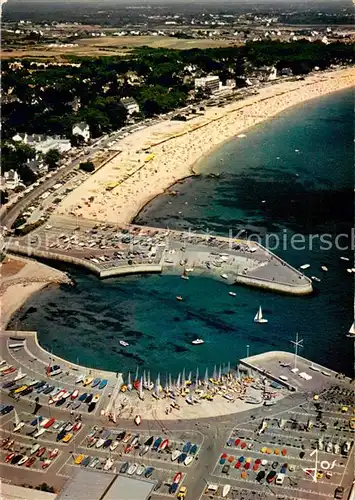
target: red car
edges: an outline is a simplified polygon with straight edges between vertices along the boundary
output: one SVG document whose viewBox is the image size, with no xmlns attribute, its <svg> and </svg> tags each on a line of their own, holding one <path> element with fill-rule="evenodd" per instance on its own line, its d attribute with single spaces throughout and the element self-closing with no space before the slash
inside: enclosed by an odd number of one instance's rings
<svg viewBox="0 0 355 500">
<path fill-rule="evenodd" d="M 242 450 L 243 449 L 246 447 L 246 443 L 244 442 L 242 442 L 240 446 L 241 446 Z"/>
<path fill-rule="evenodd" d="M 258 465 L 261 463 L 261 459 L 257 458 L 255 461 L 255 464 L 259 464 Z"/>
<path fill-rule="evenodd" d="M 253 467 L 253 470 L 256 471 L 257 471 L 259 467 L 259 463 L 256 463 L 256 461 Z"/>
<path fill-rule="evenodd" d="M 12 453 L 8 454 L 5 459 L 5 461 L 6 463 L 10 462 L 15 455 L 15 454 L 13 451 Z"/>
<path fill-rule="evenodd" d="M 250 462 L 246 462 L 244 467 L 247 471 L 250 467 Z"/>
<path fill-rule="evenodd" d="M 46 451 L 46 447 L 41 447 L 37 452 L 37 457 L 41 457 Z"/>
<path fill-rule="evenodd" d="M 31 457 L 26 461 L 25 466 L 26 467 L 31 467 L 34 463 L 36 461 L 36 457 Z"/>
<path fill-rule="evenodd" d="M 228 455 L 225 453 L 223 453 L 220 458 L 225 458 L 226 459 Z"/>
<path fill-rule="evenodd" d="M 241 467 L 241 462 L 239 461 L 235 464 L 235 468 L 238 469 Z"/>
<path fill-rule="evenodd" d="M 50 418 L 48 422 L 44 425 L 44 428 L 47 429 L 51 427 L 55 422 L 56 419 L 53 417 L 51 418 Z"/>
<path fill-rule="evenodd" d="M 235 440 L 235 446 L 238 446 L 239 445 L 241 440 L 239 438 Z"/>
</svg>

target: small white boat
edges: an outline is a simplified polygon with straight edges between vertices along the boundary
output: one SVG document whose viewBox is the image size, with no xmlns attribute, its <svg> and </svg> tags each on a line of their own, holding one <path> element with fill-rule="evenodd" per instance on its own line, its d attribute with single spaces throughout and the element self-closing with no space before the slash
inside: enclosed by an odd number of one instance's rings
<svg viewBox="0 0 355 500">
<path fill-rule="evenodd" d="M 23 422 L 19 422 L 15 427 L 13 430 L 13 432 L 16 432 L 20 430 L 24 427 L 25 423 Z"/>
<path fill-rule="evenodd" d="M 328 268 L 326 266 L 322 265 L 321 268 L 323 271 L 327 272 L 328 270 Z"/>
<path fill-rule="evenodd" d="M 20 461 L 16 464 L 19 466 L 23 465 L 28 459 L 29 457 L 25 455 L 19 460 Z"/>
<path fill-rule="evenodd" d="M 75 384 L 77 384 L 83 382 L 83 381 L 85 377 L 82 373 L 81 375 L 78 376 L 75 382 Z"/>
<path fill-rule="evenodd" d="M 200 338 L 197 339 L 192 341 L 192 344 L 197 345 L 203 344 L 204 342 L 204 340 L 202 339 L 198 339 Z"/>
<path fill-rule="evenodd" d="M 120 339 L 119 344 L 124 347 L 129 346 L 129 343 L 125 341 L 121 340 Z"/>
<path fill-rule="evenodd" d="M 313 365 L 309 366 L 309 370 L 310 369 L 316 372 L 320 372 L 321 371 L 320 368 L 312 364 Z"/>
<path fill-rule="evenodd" d="M 14 381 L 18 381 L 24 379 L 22 378 L 26 377 L 26 373 L 22 373 L 21 367 L 20 367 L 17 374 L 14 379 Z"/>
<path fill-rule="evenodd" d="M 352 273 L 353 272 L 351 268 L 348 268 L 347 271 L 348 273 Z"/>
<path fill-rule="evenodd" d="M 225 498 L 227 496 L 231 489 L 231 485 L 227 484 L 226 483 L 223 487 L 222 493 L 222 497 Z"/>
<path fill-rule="evenodd" d="M 171 458 L 172 461 L 174 461 L 180 456 L 181 452 L 182 451 L 176 450 L 175 449 L 172 453 Z"/>
<path fill-rule="evenodd" d="M 46 432 L 46 429 L 44 428 L 42 428 L 34 434 L 34 438 L 37 438 Z"/>
<path fill-rule="evenodd" d="M 272 400 L 267 400 L 265 401 L 264 402 L 264 406 L 272 406 L 276 404 L 276 401 Z"/>
<path fill-rule="evenodd" d="M 134 423 L 138 426 L 139 426 L 141 422 L 141 418 L 140 415 L 136 415 L 134 419 Z"/>
<path fill-rule="evenodd" d="M 288 381 L 288 377 L 284 375 L 280 375 L 279 378 L 284 381 Z"/>
<path fill-rule="evenodd" d="M 349 261 L 350 259 L 346 257 L 341 256 L 340 259 L 345 261 Z"/>
<path fill-rule="evenodd" d="M 189 280 L 189 276 L 183 274 L 182 276 L 181 274 L 181 279 L 188 280 Z"/>
<path fill-rule="evenodd" d="M 235 297 L 237 294 L 235 292 L 229 291 L 231 292 L 228 292 L 230 296 L 231 296 Z"/>
<path fill-rule="evenodd" d="M 355 337 L 355 324 L 354 322 L 351 326 L 349 331 L 347 337 L 353 337 L 351 338 Z"/>
<path fill-rule="evenodd" d="M 317 282 L 321 282 L 321 279 L 315 276 L 311 276 L 311 278 L 312 280 Z"/>
<path fill-rule="evenodd" d="M 226 280 L 228 279 L 228 275 L 224 273 L 220 275 L 222 276 L 221 277 Z"/>
<path fill-rule="evenodd" d="M 254 318 L 254 322 L 259 324 L 268 323 L 268 320 L 264 318 L 263 319 L 262 309 L 260 305 L 259 308 L 259 309 Z"/>
<path fill-rule="evenodd" d="M 304 264 L 300 266 L 300 269 L 305 270 L 309 268 L 310 268 L 310 264 Z"/>
<path fill-rule="evenodd" d="M 24 346 L 24 342 L 19 342 L 21 343 L 16 343 L 8 344 L 8 347 L 11 349 L 15 349 L 20 348 Z"/>
<path fill-rule="evenodd" d="M 321 372 L 324 376 L 329 377 L 331 376 L 331 373 L 324 370 L 321 371 Z"/>
<path fill-rule="evenodd" d="M 237 138 L 245 138 L 246 136 L 247 135 L 240 133 L 242 134 L 237 135 Z"/>
<path fill-rule="evenodd" d="M 106 471 L 110 470 L 112 468 L 114 461 L 115 460 L 111 460 L 113 459 L 109 457 L 106 462 L 103 468 Z"/>
<path fill-rule="evenodd" d="M 185 460 L 184 463 L 185 467 L 186 466 L 190 465 L 193 460 L 193 456 L 189 455 L 188 455 Z"/>
</svg>

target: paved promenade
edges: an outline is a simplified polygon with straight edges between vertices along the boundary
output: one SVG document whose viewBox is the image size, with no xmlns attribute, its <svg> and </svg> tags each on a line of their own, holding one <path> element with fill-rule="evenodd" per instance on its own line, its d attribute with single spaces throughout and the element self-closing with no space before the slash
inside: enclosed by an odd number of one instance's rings
<svg viewBox="0 0 355 500">
<path fill-rule="evenodd" d="M 7 245 L 9 250 L 16 253 L 66 262 L 83 266 L 103 277 L 134 273 L 155 272 L 182 274 L 187 278 L 197 275 L 210 276 L 230 284 L 239 283 L 291 294 L 307 294 L 312 292 L 312 285 L 309 278 L 257 243 L 244 240 L 153 228 L 130 225 L 120 226 L 109 224 L 99 224 L 93 221 L 71 217 L 53 216 L 47 223 L 25 236 L 9 240 Z"/>
</svg>

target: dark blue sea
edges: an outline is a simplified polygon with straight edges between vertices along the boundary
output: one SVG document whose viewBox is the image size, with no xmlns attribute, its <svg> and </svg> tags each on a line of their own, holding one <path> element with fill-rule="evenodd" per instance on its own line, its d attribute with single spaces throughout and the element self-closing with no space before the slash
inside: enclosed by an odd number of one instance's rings
<svg viewBox="0 0 355 500">
<path fill-rule="evenodd" d="M 346 336 L 354 317 L 354 277 L 345 270 L 352 265 L 351 232 L 354 216 L 354 171 L 353 92 L 343 91 L 305 103 L 247 131 L 246 138 L 231 140 L 197 166 L 201 176 L 188 179 L 171 187 L 179 194 L 172 196 L 168 192 L 149 203 L 136 219 L 136 223 L 228 235 L 244 230 L 244 234 L 269 242 L 275 252 L 296 267 L 306 263 L 311 265 L 305 274 L 319 278 L 313 295 L 302 297 L 287 296 L 236 286 L 237 297 L 229 297 L 227 285 L 205 278 L 190 278 L 189 282 L 173 276 L 143 275 L 102 281 L 77 269 L 70 269 L 77 287 L 51 287 L 33 296 L 15 316 L 9 326 L 38 331 L 40 343 L 54 353 L 81 364 L 116 371 L 135 371 L 137 366 L 156 372 L 175 374 L 185 367 L 187 371 L 229 362 L 233 365 L 244 355 L 249 344 L 251 355 L 267 350 L 292 350 L 291 341 L 298 331 L 304 345 L 299 354 L 334 369 L 352 374 L 353 358 L 353 341 Z M 253 318 L 260 303 L 269 322 L 265 325 L 253 324 Z M 197 337 L 204 338 L 205 345 L 191 346 L 191 340 Z M 130 347 L 123 348 L 117 343 L 121 339 L 128 341 Z M 291 244 L 291 236 L 298 234 L 295 249 Z M 184 302 L 175 301 L 176 295 L 183 295 Z M 341 256 L 350 257 L 350 262 L 340 260 Z M 328 272 L 321 271 L 321 265 L 327 266 Z M 281 242 L 274 248 L 276 240 L 281 237 Z"/>
</svg>

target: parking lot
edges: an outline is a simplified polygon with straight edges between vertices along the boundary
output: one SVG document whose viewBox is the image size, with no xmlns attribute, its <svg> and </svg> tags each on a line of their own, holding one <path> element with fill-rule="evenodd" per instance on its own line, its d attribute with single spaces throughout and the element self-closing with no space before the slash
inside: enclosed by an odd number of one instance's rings
<svg viewBox="0 0 355 500">
<path fill-rule="evenodd" d="M 344 402 L 349 401 L 351 391 L 345 391 L 344 396 L 330 401 L 329 396 L 335 393 L 332 389 L 321 396 L 316 395 L 300 407 L 275 417 L 268 417 L 250 420 L 233 429 L 218 459 L 213 471 L 211 480 L 219 484 L 231 484 L 231 490 L 227 498 L 252 498 L 252 496 L 287 498 L 314 500 L 324 497 L 333 498 L 336 488 L 341 484 L 344 477 L 352 472 L 353 447 L 354 430 L 352 429 L 353 407 L 344 407 Z"/>
</svg>

